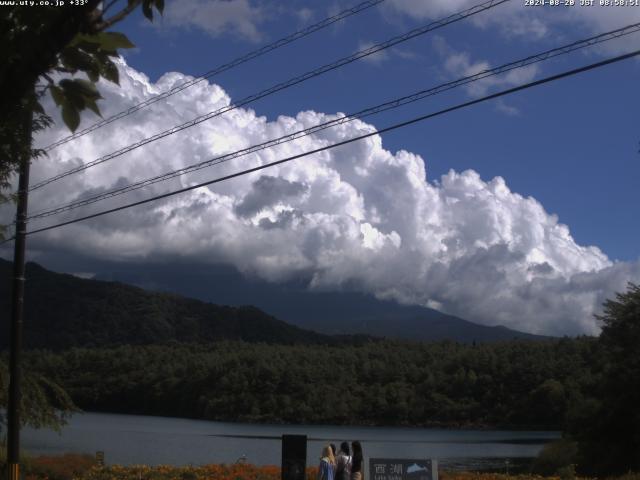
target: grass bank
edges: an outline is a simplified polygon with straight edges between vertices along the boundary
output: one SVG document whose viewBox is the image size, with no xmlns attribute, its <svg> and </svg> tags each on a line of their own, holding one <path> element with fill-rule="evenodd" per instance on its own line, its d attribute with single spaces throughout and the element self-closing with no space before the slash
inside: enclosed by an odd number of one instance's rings
<svg viewBox="0 0 640 480">
<path fill-rule="evenodd" d="M 179 467 L 166 465 L 156 466 L 141 465 L 131 466 L 110 465 L 102 467 L 97 465 L 95 458 L 89 455 L 67 454 L 58 456 L 25 457 L 23 464 L 23 480 L 281 480 L 281 471 L 279 466 L 258 466 L 250 464 L 215 464 L 200 466 L 185 466 Z M 440 471 L 440 480 L 595 480 L 582 477 L 566 476 L 543 476 L 528 474 L 512 475 L 495 473 L 455 472 Z M 640 480 L 640 473 L 631 473 L 620 477 L 605 479 L 608 480 Z M 316 480 L 317 467 L 313 466 L 306 469 L 306 480 Z M 0 458 L 0 469 L 4 470 L 2 463 L 4 459 Z"/>
</svg>

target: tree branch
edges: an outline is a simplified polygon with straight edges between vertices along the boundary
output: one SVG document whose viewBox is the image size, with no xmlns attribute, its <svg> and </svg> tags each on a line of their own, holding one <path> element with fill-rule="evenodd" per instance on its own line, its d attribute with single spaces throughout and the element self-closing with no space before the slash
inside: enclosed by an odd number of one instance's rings
<svg viewBox="0 0 640 480">
<path fill-rule="evenodd" d="M 122 20 L 137 8 L 140 4 L 142 0 L 135 0 L 126 7 L 109 19 L 104 21 L 100 23 L 95 24 L 92 28 L 93 32 L 96 33 L 103 31 L 117 23 Z"/>
<path fill-rule="evenodd" d="M 46 43 L 29 41 L 29 36 L 34 34 L 30 31 L 19 32 L 23 38 L 16 38 L 16 44 L 25 45 L 21 60 L 10 68 L 7 75 L 0 77 L 0 111 L 3 117 L 8 117 L 18 104 L 35 84 L 40 76 L 51 69 L 52 65 L 57 65 L 56 56 L 73 38 L 78 32 L 87 33 L 87 17 L 98 5 L 101 0 L 88 0 L 87 4 L 81 7 L 71 9 L 70 14 L 65 11 L 56 12 L 56 18 L 38 32 L 39 36 L 46 39 Z"/>
<path fill-rule="evenodd" d="M 119 0 L 113 0 L 110 2 L 107 3 L 102 10 L 102 14 L 105 14 L 110 8 L 116 4 Z"/>
</svg>

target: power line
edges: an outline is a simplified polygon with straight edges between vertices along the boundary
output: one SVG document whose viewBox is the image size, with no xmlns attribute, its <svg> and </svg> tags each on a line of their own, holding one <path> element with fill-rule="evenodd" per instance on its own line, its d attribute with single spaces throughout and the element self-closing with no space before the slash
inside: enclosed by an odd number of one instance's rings
<svg viewBox="0 0 640 480">
<path fill-rule="evenodd" d="M 26 235 L 47 231 L 119 211 L 165 198 L 206 186 L 224 181 L 258 171 L 317 153 L 355 142 L 366 138 L 395 130 L 401 128 L 483 102 L 554 81 L 618 62 L 640 55 L 640 49 L 632 52 L 554 75 L 463 103 L 432 113 L 421 116 L 380 129 L 346 140 L 282 159 L 191 186 L 118 207 L 99 212 L 72 220 L 29 231 Z"/>
<path fill-rule="evenodd" d="M 406 105 L 457 87 L 520 68 L 581 49 L 625 36 L 640 31 L 640 22 L 631 25 L 577 41 L 490 69 L 399 98 L 338 118 L 255 145 L 219 156 L 205 161 L 165 173 L 86 198 L 78 200 L 47 210 L 33 214 L 27 218 L 30 220 L 47 217 L 92 204 L 105 199 L 111 198 L 214 165 L 222 163 L 307 136 L 329 128 Z"/>
<path fill-rule="evenodd" d="M 200 82 L 210 78 L 286 45 L 347 18 L 379 4 L 387 0 L 367 0 L 319 22 L 291 34 L 215 68 L 191 80 L 182 83 L 170 89 L 96 123 L 84 129 L 67 136 L 45 147 L 45 151 L 50 151 L 63 144 L 83 136 L 115 121 L 130 115 L 159 101 L 182 91 Z"/>
<path fill-rule="evenodd" d="M 75 168 L 49 178 L 33 185 L 29 191 L 33 191 L 60 179 L 87 169 L 127 153 L 157 140 L 164 138 L 218 116 L 295 85 L 333 70 L 356 61 L 360 59 L 450 24 L 495 7 L 512 0 L 489 0 L 461 12 L 456 13 L 447 17 L 388 40 L 326 65 L 322 66 L 245 98 L 239 102 L 202 115 L 184 123 L 144 139 Z"/>
</svg>

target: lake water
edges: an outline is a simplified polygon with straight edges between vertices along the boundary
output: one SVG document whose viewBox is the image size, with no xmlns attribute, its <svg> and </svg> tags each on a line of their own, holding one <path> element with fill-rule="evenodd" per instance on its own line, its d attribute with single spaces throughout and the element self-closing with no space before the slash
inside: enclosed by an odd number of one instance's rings
<svg viewBox="0 0 640 480">
<path fill-rule="evenodd" d="M 317 464 L 323 444 L 330 442 L 338 444 L 342 441 L 361 440 L 366 457 L 401 458 L 437 458 L 441 467 L 473 469 L 513 467 L 538 453 L 545 443 L 559 437 L 559 432 L 539 431 L 488 431 L 409 428 L 241 424 L 159 417 L 96 413 L 75 414 L 60 434 L 47 430 L 23 429 L 22 434 L 22 448 L 33 455 L 73 452 L 94 454 L 98 451 L 104 451 L 106 464 L 148 464 L 197 465 L 213 463 L 233 463 L 244 456 L 248 462 L 260 465 L 279 465 L 281 457 L 281 435 L 286 434 L 303 434 L 308 436 L 307 465 Z"/>
</svg>

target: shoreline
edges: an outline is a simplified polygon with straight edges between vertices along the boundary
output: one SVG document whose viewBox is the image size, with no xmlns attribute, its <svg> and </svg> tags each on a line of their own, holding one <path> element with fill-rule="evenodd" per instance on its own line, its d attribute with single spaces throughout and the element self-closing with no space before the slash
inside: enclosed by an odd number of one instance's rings
<svg viewBox="0 0 640 480">
<path fill-rule="evenodd" d="M 80 414 L 95 414 L 133 416 L 173 420 L 182 420 L 243 426 L 256 425 L 264 427 L 282 427 L 339 428 L 369 428 L 373 429 L 386 428 L 391 428 L 413 430 L 458 431 L 484 432 L 493 431 L 500 432 L 505 431 L 551 433 L 549 434 L 561 433 L 562 429 L 533 425 L 492 425 L 473 423 L 463 424 L 457 423 L 453 424 L 441 423 L 436 422 L 418 425 L 412 424 L 403 424 L 347 423 L 340 424 L 326 423 L 305 424 L 255 420 L 257 419 L 242 419 L 238 420 L 224 419 L 215 419 L 192 417 L 183 417 L 164 415 L 153 415 L 145 413 L 138 413 L 91 410 L 82 410 L 73 414 L 68 418 Z"/>
<path fill-rule="evenodd" d="M 125 465 L 140 464 L 154 465 L 165 464 L 183 465 L 187 464 L 200 465 L 215 463 L 234 462 L 243 456 L 256 465 L 279 464 L 281 455 L 281 435 L 286 434 L 302 434 L 307 436 L 307 448 L 306 459 L 309 464 L 315 462 L 324 444 L 356 440 L 363 442 L 366 457 L 379 458 L 418 458 L 463 459 L 466 465 L 475 464 L 483 459 L 534 458 L 546 443 L 560 437 L 560 432 L 546 431 L 523 432 L 504 430 L 493 431 L 428 429 L 400 427 L 370 427 L 255 424 L 204 421 L 178 418 L 83 412 L 73 416 L 59 434 L 51 430 L 24 429 L 22 436 L 23 448 L 35 455 L 58 455 L 67 452 L 83 452 L 93 455 L 97 451 L 105 451 L 105 462 Z M 505 460 L 492 460 L 499 464 Z"/>
</svg>

